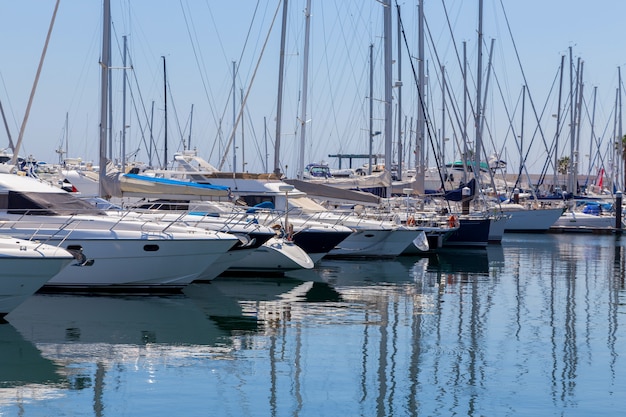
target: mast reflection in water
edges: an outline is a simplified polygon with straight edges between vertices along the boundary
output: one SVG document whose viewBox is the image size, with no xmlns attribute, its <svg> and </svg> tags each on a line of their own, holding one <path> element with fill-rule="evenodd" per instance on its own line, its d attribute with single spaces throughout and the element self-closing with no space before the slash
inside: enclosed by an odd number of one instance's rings
<svg viewBox="0 0 626 417">
<path fill-rule="evenodd" d="M 315 270 L 279 279 L 220 278 L 209 284 L 192 284 L 181 297 L 34 296 L 12 313 L 0 329 L 0 357 L 16 365 L 0 369 L 0 415 L 49 415 L 146 416 L 150 415 L 297 416 L 344 415 L 376 416 L 613 415 L 626 409 L 625 261 L 623 241 L 617 236 L 510 235 L 497 245 L 478 250 L 449 250 L 428 256 L 369 261 L 323 260 Z"/>
</svg>

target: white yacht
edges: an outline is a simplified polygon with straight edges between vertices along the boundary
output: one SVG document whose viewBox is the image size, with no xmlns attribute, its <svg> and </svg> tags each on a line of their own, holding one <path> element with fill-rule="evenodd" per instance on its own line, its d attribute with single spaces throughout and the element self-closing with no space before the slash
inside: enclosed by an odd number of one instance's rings
<svg viewBox="0 0 626 417">
<path fill-rule="evenodd" d="M 252 226 L 268 229 L 272 227 L 272 236 L 285 227 L 281 218 L 283 214 L 273 210 L 264 214 L 260 220 L 262 210 L 234 204 L 217 196 L 217 201 L 208 201 L 200 195 L 195 196 L 188 191 L 192 188 L 183 184 L 195 184 L 196 188 L 208 186 L 191 181 L 167 181 L 169 193 L 159 193 L 160 185 L 166 180 L 156 175 L 171 175 L 176 173 L 166 172 L 146 175 L 130 175 L 137 183 L 142 179 L 144 183 L 149 183 L 151 179 L 155 180 L 155 187 L 150 187 L 150 193 L 142 194 L 138 192 L 128 193 L 119 193 L 114 190 L 120 187 L 110 186 L 119 202 L 127 207 L 134 207 L 138 198 L 143 197 L 140 201 L 142 209 L 177 211 L 178 213 L 189 212 L 184 217 L 185 222 L 198 227 L 209 227 L 215 230 L 226 231 L 238 235 L 249 234 Z M 290 237 L 284 236 L 273 238 L 262 244 L 248 256 L 231 260 L 226 272 L 242 273 L 258 271 L 260 274 L 285 272 L 297 269 L 309 269 L 336 245 L 351 234 L 352 230 L 343 226 L 307 220 L 305 225 L 295 217 L 291 223 L 295 231 Z M 97 187 L 97 177 L 94 172 L 64 171 L 65 178 L 70 178 L 71 184 L 77 184 L 82 193 L 85 189 L 87 196 L 94 194 Z M 112 184 L 116 178 L 126 178 L 130 174 L 122 174 L 112 171 L 107 181 Z M 176 185 L 186 190 L 187 194 L 176 194 L 172 189 Z M 233 258 L 234 254 L 230 251 L 224 257 Z M 159 198 L 149 202 L 144 200 L 148 198 Z M 216 188 L 228 189 L 228 187 L 218 186 Z"/>
<path fill-rule="evenodd" d="M 327 233 L 343 234 L 343 238 L 328 251 L 326 256 L 349 257 L 375 257 L 388 258 L 398 256 L 417 239 L 425 234 L 422 230 L 402 226 L 390 221 L 374 220 L 348 212 L 342 213 L 329 210 L 319 204 L 307 196 L 307 194 L 279 180 L 267 180 L 255 178 L 236 179 L 218 178 L 210 177 L 211 184 L 231 185 L 233 192 L 250 206 L 269 201 L 273 207 L 280 210 L 284 207 L 288 214 L 288 220 L 284 221 L 293 227 L 294 239 L 298 242 L 298 235 L 304 236 L 312 231 L 306 225 L 322 224 L 331 225 L 336 228 L 326 230 L 327 236 L 332 236 Z M 352 230 L 348 237 L 346 228 Z"/>
<path fill-rule="evenodd" d="M 194 280 L 235 244 L 239 241 L 235 235 L 152 220 L 137 220 L 111 217 L 71 194 L 49 184 L 33 178 L 4 173 L 0 173 L 0 234 L 28 240 L 35 239 L 54 245 L 59 245 L 74 254 L 78 261 L 62 270 L 44 285 L 42 289 L 69 290 L 96 290 L 129 292 L 138 291 L 178 291 Z"/>
<path fill-rule="evenodd" d="M 47 282 L 69 264 L 74 259 L 71 253 L 61 248 L 39 242 L 25 240 L 7 236 L 0 236 L 0 320 L 37 291 Z"/>
<path fill-rule="evenodd" d="M 509 216 L 505 228 L 505 232 L 520 232 L 524 233 L 533 232 L 546 232 L 553 226 L 563 213 L 565 207 L 541 207 L 534 204 L 530 204 L 524 205 L 511 202 L 501 204 L 496 208 L 501 212 Z"/>
<path fill-rule="evenodd" d="M 286 229 L 292 227 L 294 239 L 298 245 L 297 235 L 303 236 L 310 232 L 306 229 L 296 230 L 297 218 L 350 228 L 353 232 L 349 236 L 345 236 L 346 230 L 327 229 L 328 236 L 339 236 L 338 231 L 344 238 L 326 253 L 331 256 L 364 257 L 394 257 L 399 255 L 417 239 L 421 242 L 422 231 L 415 228 L 407 228 L 391 222 L 375 221 L 349 213 L 338 214 L 320 205 L 292 185 L 282 181 L 272 174 L 228 173 L 219 171 L 194 153 L 175 154 L 176 165 L 173 170 L 161 171 L 152 171 L 150 175 L 175 177 L 196 183 L 220 187 L 228 187 L 235 198 L 249 207 L 259 207 L 259 205 L 269 204 L 271 210 L 280 210 L 284 208 Z M 318 249 L 317 253 L 322 254 L 324 250 Z M 350 193 L 346 190 L 338 190 L 344 193 Z"/>
<path fill-rule="evenodd" d="M 198 228 L 233 234 L 239 239 L 238 243 L 225 253 L 196 279 L 196 281 L 209 281 L 221 274 L 280 274 L 292 270 L 313 268 L 314 262 L 304 250 L 291 240 L 279 235 L 279 231 L 259 223 L 257 217 L 252 213 L 237 209 L 231 204 L 220 202 L 189 202 L 161 200 L 145 202 L 138 207 L 123 209 L 118 206 L 113 206 L 105 200 L 88 198 L 89 203 L 106 209 L 108 215 L 126 216 L 138 219 L 155 219 L 159 221 L 175 222 Z"/>
</svg>

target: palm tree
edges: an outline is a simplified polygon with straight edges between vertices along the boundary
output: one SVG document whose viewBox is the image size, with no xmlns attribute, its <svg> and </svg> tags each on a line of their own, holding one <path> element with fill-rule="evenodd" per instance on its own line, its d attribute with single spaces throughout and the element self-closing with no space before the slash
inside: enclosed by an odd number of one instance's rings
<svg viewBox="0 0 626 417">
<path fill-rule="evenodd" d="M 561 157 L 558 161 L 558 172 L 561 174 L 566 175 L 568 172 L 570 164 L 570 160 L 569 156 L 563 156 L 565 157 Z"/>
</svg>

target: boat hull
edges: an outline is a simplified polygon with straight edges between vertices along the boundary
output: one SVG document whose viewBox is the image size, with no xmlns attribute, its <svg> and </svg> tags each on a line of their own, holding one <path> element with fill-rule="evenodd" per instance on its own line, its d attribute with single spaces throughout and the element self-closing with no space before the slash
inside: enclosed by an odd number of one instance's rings
<svg viewBox="0 0 626 417">
<path fill-rule="evenodd" d="M 491 219 L 487 218 L 483 219 L 469 218 L 460 218 L 460 225 L 458 229 L 451 233 L 445 241 L 443 247 L 486 247 L 488 244 L 489 232 Z"/>
<path fill-rule="evenodd" d="M 294 242 L 308 254 L 315 264 L 316 263 L 329 253 L 334 248 L 346 239 L 352 234 L 352 231 L 334 231 L 333 229 L 325 230 L 303 229 L 294 233 Z"/>
<path fill-rule="evenodd" d="M 8 238 L 2 238 L 0 242 L 0 318 L 4 317 L 36 292 L 48 281 L 74 260 L 70 253 L 62 249 L 48 245 Z"/>
<path fill-rule="evenodd" d="M 505 233 L 509 218 L 508 216 L 497 216 L 491 218 L 488 238 L 488 242 L 493 243 L 499 243 L 502 241 L 504 233 Z"/>
<path fill-rule="evenodd" d="M 393 258 L 399 256 L 406 250 L 409 245 L 413 245 L 413 241 L 421 231 L 397 228 L 399 229 L 365 229 L 357 230 L 344 240 L 337 246 L 329 252 L 328 257 L 363 257 L 386 258 Z"/>
<path fill-rule="evenodd" d="M 288 271 L 304 269 L 312 269 L 314 265 L 313 261 L 306 252 L 293 242 L 279 237 L 274 237 L 246 257 L 232 264 L 225 273 L 230 274 L 257 274 L 261 275 L 268 274 L 281 274 Z"/>
<path fill-rule="evenodd" d="M 616 225 L 616 221 L 614 216 L 604 215 L 595 215 L 584 213 L 578 213 L 566 212 L 550 227 L 550 231 L 565 232 L 579 232 L 600 233 L 604 232 L 609 233 L 613 232 Z"/>
<path fill-rule="evenodd" d="M 121 239 L 112 241 L 112 240 L 69 240 L 63 244 L 69 248 L 79 246 L 86 258 L 85 262 L 73 264 L 63 270 L 44 285 L 42 290 L 74 290 L 127 291 L 137 292 L 146 291 L 161 291 L 166 292 L 179 290 L 193 281 L 233 245 L 233 241 L 225 240 L 145 240 Z"/>
<path fill-rule="evenodd" d="M 505 228 L 505 232 L 514 232 L 529 233 L 546 232 L 560 217 L 563 212 L 563 208 L 551 208 L 547 209 L 538 209 L 516 210 L 503 210 L 504 213 L 510 216 Z"/>
</svg>

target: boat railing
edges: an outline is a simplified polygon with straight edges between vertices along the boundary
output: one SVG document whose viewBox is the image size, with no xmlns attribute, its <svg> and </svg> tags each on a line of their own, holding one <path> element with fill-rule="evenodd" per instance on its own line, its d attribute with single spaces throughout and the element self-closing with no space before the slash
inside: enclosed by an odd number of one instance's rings
<svg viewBox="0 0 626 417">
<path fill-rule="evenodd" d="M 33 224 L 33 231 L 26 239 L 33 242 L 38 242 L 42 244 L 47 244 L 60 247 L 80 225 L 84 220 L 71 217 L 64 222 L 59 224 L 54 224 L 52 233 L 48 234 L 47 232 L 45 235 L 43 231 L 46 227 L 51 228 L 49 223 L 45 222 L 41 222 L 37 224 Z M 24 228 L 17 227 L 21 224 L 27 223 L 32 224 L 31 220 L 25 220 L 21 217 L 20 219 L 4 220 L 0 221 L 0 228 L 6 228 L 14 230 L 20 229 L 25 230 L 32 228 L 30 227 Z M 64 231 L 65 233 L 56 246 L 50 242 L 57 239 Z"/>
</svg>

